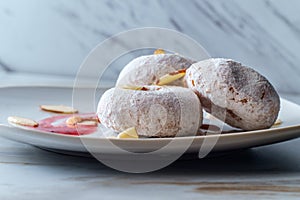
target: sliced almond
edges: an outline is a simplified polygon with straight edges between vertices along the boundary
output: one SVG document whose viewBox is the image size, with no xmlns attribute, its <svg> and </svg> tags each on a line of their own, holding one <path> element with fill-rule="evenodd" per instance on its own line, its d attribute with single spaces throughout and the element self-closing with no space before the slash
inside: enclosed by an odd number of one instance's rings
<svg viewBox="0 0 300 200">
<path fill-rule="evenodd" d="M 132 127 L 128 129 L 127 129 L 124 131 L 120 133 L 119 133 L 117 137 L 120 139 L 133 138 L 138 139 L 136 138 L 140 138 L 139 137 L 135 128 L 136 127 Z"/>
<path fill-rule="evenodd" d="M 40 108 L 45 111 L 58 113 L 69 114 L 77 113 L 79 111 L 71 107 L 62 105 L 41 105 Z"/>
<path fill-rule="evenodd" d="M 73 117 L 69 117 L 66 121 L 66 124 L 69 125 L 76 125 L 76 124 L 81 122 L 84 120 L 79 116 L 71 116 Z"/>
<path fill-rule="evenodd" d="M 36 121 L 29 119 L 21 117 L 13 116 L 8 117 L 8 122 L 24 126 L 37 127 L 39 125 Z"/>
<path fill-rule="evenodd" d="M 141 90 L 145 91 L 149 90 L 149 89 L 143 86 L 139 86 L 129 85 L 125 85 L 121 87 L 124 89 L 139 90 Z"/>
<path fill-rule="evenodd" d="M 75 125 L 80 126 L 98 126 L 98 123 L 95 121 L 81 121 L 83 122 L 79 122 Z"/>
<path fill-rule="evenodd" d="M 114 136 L 108 136 L 105 138 L 110 139 L 116 139 L 118 137 Z"/>
<path fill-rule="evenodd" d="M 166 85 L 181 78 L 185 76 L 186 72 L 186 70 L 178 70 L 180 71 L 176 71 L 165 75 L 160 78 L 156 81 L 155 85 L 160 85 L 158 86 Z"/>
<path fill-rule="evenodd" d="M 77 124 L 82 123 L 81 125 L 85 125 L 84 124 L 83 122 L 87 122 L 86 124 L 90 123 L 91 125 L 91 122 L 95 122 L 92 124 L 94 125 L 99 123 L 99 118 L 98 120 L 97 116 L 91 116 L 87 117 L 83 116 L 71 116 L 73 117 L 69 117 L 66 121 L 66 124 L 70 126 L 73 126 Z"/>
<path fill-rule="evenodd" d="M 279 119 L 277 119 L 273 125 L 274 126 L 278 126 L 282 124 L 282 121 Z"/>
<path fill-rule="evenodd" d="M 157 54 L 165 54 L 165 51 L 162 49 L 156 49 L 154 52 L 155 56 Z"/>
</svg>

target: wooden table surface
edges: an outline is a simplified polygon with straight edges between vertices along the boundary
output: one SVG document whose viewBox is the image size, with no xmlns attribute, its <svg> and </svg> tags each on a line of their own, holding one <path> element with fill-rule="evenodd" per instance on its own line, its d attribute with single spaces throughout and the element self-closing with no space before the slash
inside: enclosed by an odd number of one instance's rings
<svg viewBox="0 0 300 200">
<path fill-rule="evenodd" d="M 180 160 L 159 171 L 146 174 L 126 174 L 108 168 L 92 158 L 76 157 L 49 152 L 27 145 L 0 139 L 0 199 L 22 199 L 26 200 L 45 199 L 103 199 L 157 199 L 198 199 L 202 197 L 215 198 L 243 198 L 247 199 L 260 198 L 300 198 L 300 143 L 299 139 L 270 146 L 256 148 L 233 153 L 219 157 L 215 157 L 198 160 Z"/>
<path fill-rule="evenodd" d="M 145 174 L 127 174 L 110 169 L 92 158 L 78 157 L 53 153 L 24 144 L 14 142 L 0 138 L 0 200 L 20 199 L 24 200 L 55 199 L 168 199 L 198 199 L 202 198 L 215 199 L 251 199 L 255 198 L 272 199 L 300 198 L 300 139 L 293 140 L 277 144 L 234 152 L 216 157 L 211 157 L 199 160 L 179 160 L 167 167 L 159 171 Z M 281 96 L 300 104 L 300 95 L 282 94 Z"/>
</svg>

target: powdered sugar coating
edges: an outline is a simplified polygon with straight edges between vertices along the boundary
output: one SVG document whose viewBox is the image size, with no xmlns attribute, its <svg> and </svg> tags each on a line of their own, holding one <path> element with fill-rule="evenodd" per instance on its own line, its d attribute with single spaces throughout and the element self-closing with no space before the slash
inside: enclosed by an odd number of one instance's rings
<svg viewBox="0 0 300 200">
<path fill-rule="evenodd" d="M 135 127 L 139 136 L 154 137 L 169 137 L 180 136 L 195 135 L 202 123 L 202 110 L 200 102 L 197 96 L 190 89 L 172 86 L 167 87 L 151 86 L 144 86 L 150 89 L 148 91 L 134 90 L 118 88 L 114 88 L 110 89 L 103 94 L 99 102 L 97 111 L 99 119 L 103 125 L 116 131 L 119 132 L 123 131 L 131 127 Z"/>
<path fill-rule="evenodd" d="M 127 85 L 150 85 L 154 83 L 161 77 L 169 73 L 182 69 L 186 69 L 192 65 L 196 61 L 174 54 L 157 54 L 153 55 L 141 56 L 135 59 L 128 63 L 120 73 L 117 81 L 116 86 Z M 183 81 L 181 79 L 173 82 L 168 85 L 172 85 L 183 86 Z"/>
<path fill-rule="evenodd" d="M 230 125 L 236 127 L 246 130 L 254 130 L 268 128 L 272 126 L 277 118 L 280 107 L 280 101 L 279 96 L 273 87 L 265 77 L 252 69 L 230 59 L 215 58 L 202 61 L 194 64 L 188 69 L 185 77 L 187 86 L 193 90 L 199 97 L 203 107 L 206 111 L 223 120 Z"/>
</svg>

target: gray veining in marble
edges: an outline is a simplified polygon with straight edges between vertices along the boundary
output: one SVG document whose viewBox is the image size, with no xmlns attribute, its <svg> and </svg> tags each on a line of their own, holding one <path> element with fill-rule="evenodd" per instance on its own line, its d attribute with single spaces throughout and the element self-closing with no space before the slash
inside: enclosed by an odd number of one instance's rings
<svg viewBox="0 0 300 200">
<path fill-rule="evenodd" d="M 7 69 L 15 71 L 34 72 L 67 75 L 75 75 L 80 64 L 91 49 L 100 42 L 114 34 L 134 28 L 154 26 L 173 29 L 187 34 L 203 45 L 213 57 L 226 57 L 233 58 L 253 67 L 269 78 L 279 91 L 299 93 L 300 59 L 298 52 L 300 52 L 300 15 L 298 11 L 300 2 L 296 0 L 245 0 L 229 0 L 225 1 L 215 0 L 203 0 L 177 1 L 167 0 L 141 1 L 129 0 L 125 1 L 101 0 L 75 0 L 71 3 L 67 0 L 29 0 L 25 1 L 13 0 L 8 1 L 2 0 L 0 4 L 0 63 L 4 63 Z M 110 72 L 112 78 L 106 77 L 112 82 L 125 63 L 121 63 Z"/>
</svg>

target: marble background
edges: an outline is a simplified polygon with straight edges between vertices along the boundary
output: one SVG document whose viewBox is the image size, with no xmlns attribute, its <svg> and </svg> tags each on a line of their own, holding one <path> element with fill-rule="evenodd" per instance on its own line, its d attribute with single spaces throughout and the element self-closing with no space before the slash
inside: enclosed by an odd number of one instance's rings
<svg viewBox="0 0 300 200">
<path fill-rule="evenodd" d="M 23 0 L 0 0 L 0 75 L 0 79 L 5 80 L 10 74 L 17 73 L 31 74 L 30 78 L 39 77 L 43 74 L 52 75 L 59 75 L 61 79 L 67 78 L 72 80 L 80 65 L 92 48 L 105 39 L 113 35 L 133 28 L 148 27 L 163 27 L 179 31 L 193 38 L 204 46 L 211 56 L 232 58 L 251 66 L 266 76 L 280 92 L 300 93 L 299 85 L 300 69 L 299 63 L 300 59 L 300 15 L 299 11 L 300 1 L 296 0 L 211 0 L 155 0 L 151 1 L 131 0 L 122 1 L 106 0 Z M 112 85 L 118 71 L 124 66 L 119 64 L 107 79 Z"/>
</svg>

